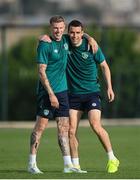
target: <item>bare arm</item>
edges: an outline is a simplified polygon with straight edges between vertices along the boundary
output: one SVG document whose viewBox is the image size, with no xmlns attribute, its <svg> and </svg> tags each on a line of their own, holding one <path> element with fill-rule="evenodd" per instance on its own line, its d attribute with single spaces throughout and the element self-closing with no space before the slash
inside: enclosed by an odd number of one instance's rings
<svg viewBox="0 0 140 180">
<path fill-rule="evenodd" d="M 84 36 L 88 41 L 90 47 L 91 45 L 93 53 L 96 53 L 98 49 L 98 45 L 95 39 L 86 33 L 84 33 Z"/>
<path fill-rule="evenodd" d="M 98 49 L 98 45 L 95 39 L 87 34 L 85 33 L 84 32 L 84 37 L 88 40 L 89 46 L 90 47 L 91 45 L 93 53 L 96 53 Z M 49 36 L 50 35 L 44 34 L 46 35 L 41 35 L 39 38 L 40 41 L 49 42 L 51 42 L 51 40 Z"/>
<path fill-rule="evenodd" d="M 112 88 L 111 77 L 111 73 L 108 65 L 106 61 L 103 61 L 100 65 L 101 69 L 106 81 L 107 89 L 107 93 L 109 101 L 110 102 L 112 102 L 114 100 L 115 96 Z"/>
<path fill-rule="evenodd" d="M 59 108 L 59 103 L 56 96 L 55 95 L 52 89 L 46 74 L 46 70 L 47 66 L 46 64 L 39 64 L 38 67 L 39 77 L 42 84 L 48 93 L 50 99 L 51 105 L 52 106 L 56 108 Z"/>
</svg>

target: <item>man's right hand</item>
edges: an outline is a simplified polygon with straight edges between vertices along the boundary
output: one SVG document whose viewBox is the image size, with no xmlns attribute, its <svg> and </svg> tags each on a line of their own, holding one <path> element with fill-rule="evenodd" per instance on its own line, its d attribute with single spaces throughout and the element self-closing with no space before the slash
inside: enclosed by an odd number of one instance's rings
<svg viewBox="0 0 140 180">
<path fill-rule="evenodd" d="M 98 50 L 98 45 L 94 38 L 90 37 L 89 36 L 88 41 L 89 44 L 92 48 L 93 53 L 96 53 Z"/>
<path fill-rule="evenodd" d="M 41 35 L 39 38 L 40 41 L 48 42 L 51 43 L 52 41 L 48 35 Z"/>
<path fill-rule="evenodd" d="M 54 94 L 50 94 L 52 95 L 49 95 L 50 103 L 51 101 L 51 106 L 55 108 L 59 108 L 59 103 L 57 98 Z"/>
</svg>

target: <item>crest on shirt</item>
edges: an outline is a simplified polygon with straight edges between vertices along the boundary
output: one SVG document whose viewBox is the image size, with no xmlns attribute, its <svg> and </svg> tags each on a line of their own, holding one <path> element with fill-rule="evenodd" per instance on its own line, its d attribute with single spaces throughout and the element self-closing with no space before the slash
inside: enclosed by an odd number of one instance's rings
<svg viewBox="0 0 140 180">
<path fill-rule="evenodd" d="M 85 59 L 89 58 L 88 57 L 88 53 L 87 52 L 83 52 L 82 54 L 82 58 Z"/>
<path fill-rule="evenodd" d="M 66 43 L 64 43 L 64 49 L 67 50 L 68 50 L 68 44 Z"/>
<path fill-rule="evenodd" d="M 54 53 L 58 53 L 58 49 L 54 49 Z"/>
</svg>

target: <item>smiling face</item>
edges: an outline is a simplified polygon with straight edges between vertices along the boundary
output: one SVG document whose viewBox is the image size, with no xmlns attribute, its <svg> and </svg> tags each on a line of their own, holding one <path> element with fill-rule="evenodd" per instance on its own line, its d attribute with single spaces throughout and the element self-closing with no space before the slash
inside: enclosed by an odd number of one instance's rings
<svg viewBox="0 0 140 180">
<path fill-rule="evenodd" d="M 83 33 L 82 27 L 78 26 L 79 27 L 70 26 L 69 29 L 68 33 L 71 41 L 74 46 L 78 46 L 82 43 L 82 39 Z"/>
<path fill-rule="evenodd" d="M 53 38 L 57 41 L 60 41 L 64 32 L 65 28 L 65 23 L 63 22 L 55 22 L 51 24 L 51 30 Z"/>
<path fill-rule="evenodd" d="M 83 25 L 80 21 L 76 20 L 73 20 L 69 23 L 68 28 L 68 32 L 71 42 L 73 45 L 74 46 L 78 46 L 82 43 L 82 39 L 84 31 L 83 29 Z"/>
</svg>

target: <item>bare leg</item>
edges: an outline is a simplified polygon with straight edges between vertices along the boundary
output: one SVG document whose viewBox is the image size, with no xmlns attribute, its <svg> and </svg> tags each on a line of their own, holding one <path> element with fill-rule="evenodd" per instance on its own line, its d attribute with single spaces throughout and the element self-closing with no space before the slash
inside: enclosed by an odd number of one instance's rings
<svg viewBox="0 0 140 180">
<path fill-rule="evenodd" d="M 115 157 L 113 152 L 111 142 L 108 134 L 106 130 L 102 127 L 101 122 L 101 111 L 96 109 L 97 110 L 90 110 L 88 114 L 90 124 L 92 128 L 97 135 L 103 146 L 108 155 L 109 160 L 107 165 L 107 169 L 108 173 L 116 173 L 114 172 L 118 171 L 119 164 L 119 160 Z"/>
<path fill-rule="evenodd" d="M 29 159 L 28 168 L 28 172 L 33 173 L 31 174 L 35 174 L 42 173 L 37 166 L 36 160 L 36 156 L 38 149 L 41 137 L 48 123 L 48 119 L 38 116 L 36 122 L 35 126 L 31 134 L 30 141 L 30 152 Z"/>
<path fill-rule="evenodd" d="M 69 118 L 65 117 L 60 117 L 56 118 L 57 120 L 58 136 L 58 142 L 64 159 L 64 172 L 66 173 L 73 172 L 82 173 L 86 173 L 86 171 L 82 171 L 79 165 L 79 169 L 78 169 L 74 167 L 73 166 L 71 159 L 70 151 L 69 132 Z"/>
<path fill-rule="evenodd" d="M 72 162 L 74 167 L 77 171 L 77 173 L 87 173 L 87 171 L 81 170 L 80 163 L 79 164 L 79 159 L 78 146 L 79 146 L 77 134 L 78 127 L 81 116 L 83 112 L 81 111 L 70 109 L 70 129 L 69 133 L 70 137 L 70 146 L 71 154 Z"/>
<path fill-rule="evenodd" d="M 73 166 L 71 160 L 70 152 L 69 139 L 69 118 L 67 117 L 57 117 L 56 119 L 57 123 L 58 135 L 58 143 L 61 150 L 64 162 L 64 171 L 62 172 L 67 173 L 75 171 L 73 168 Z"/>
<path fill-rule="evenodd" d="M 91 126 L 93 130 L 96 134 L 101 142 L 106 152 L 108 152 L 112 150 L 112 148 L 109 136 L 106 130 L 102 127 L 101 122 L 101 111 L 96 109 L 94 110 L 90 110 L 88 113 L 89 121 Z"/>
<path fill-rule="evenodd" d="M 37 152 L 41 137 L 44 131 L 48 124 L 48 119 L 38 116 L 37 119 L 35 126 L 31 134 L 30 141 L 30 154 L 36 154 Z"/>
<path fill-rule="evenodd" d="M 68 136 L 69 126 L 69 118 L 67 117 L 57 117 L 56 119 L 57 123 L 58 135 L 58 143 L 61 150 L 63 156 L 70 156 L 69 140 L 69 134 Z"/>
<path fill-rule="evenodd" d="M 70 134 L 69 132 L 70 136 L 70 143 L 71 157 L 74 158 L 78 158 L 78 143 L 77 132 L 79 121 L 81 117 L 82 113 L 82 111 L 81 111 L 70 109 L 70 132 L 69 130 Z"/>
</svg>

